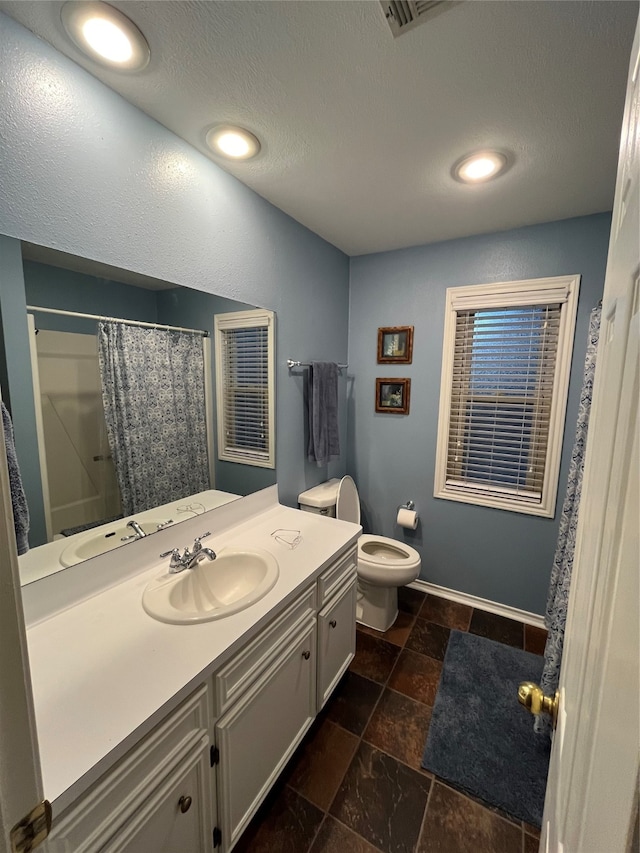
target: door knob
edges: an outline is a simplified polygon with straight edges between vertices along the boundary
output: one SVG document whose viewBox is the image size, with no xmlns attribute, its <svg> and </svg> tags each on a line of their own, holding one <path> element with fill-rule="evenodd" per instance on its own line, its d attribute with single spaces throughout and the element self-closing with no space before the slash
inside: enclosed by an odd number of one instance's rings
<svg viewBox="0 0 640 853">
<path fill-rule="evenodd" d="M 518 688 L 518 701 L 533 714 L 547 714 L 551 717 L 554 730 L 557 720 L 560 691 L 556 691 L 553 697 L 545 695 L 541 687 L 533 682 L 521 682 Z"/>
</svg>

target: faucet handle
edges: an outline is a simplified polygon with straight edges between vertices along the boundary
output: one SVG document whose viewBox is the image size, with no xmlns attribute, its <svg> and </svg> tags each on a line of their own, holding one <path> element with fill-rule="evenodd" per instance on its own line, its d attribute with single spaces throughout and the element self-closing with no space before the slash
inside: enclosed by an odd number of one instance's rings
<svg viewBox="0 0 640 853">
<path fill-rule="evenodd" d="M 181 560 L 180 552 L 178 548 L 174 548 L 170 550 L 159 555 L 161 559 L 165 558 L 171 554 L 170 568 L 174 568 L 180 564 Z"/>
<path fill-rule="evenodd" d="M 201 540 L 206 537 L 212 534 L 209 532 L 205 532 L 195 539 L 194 543 L 193 548 L 194 553 L 199 551 L 202 549 Z"/>
</svg>

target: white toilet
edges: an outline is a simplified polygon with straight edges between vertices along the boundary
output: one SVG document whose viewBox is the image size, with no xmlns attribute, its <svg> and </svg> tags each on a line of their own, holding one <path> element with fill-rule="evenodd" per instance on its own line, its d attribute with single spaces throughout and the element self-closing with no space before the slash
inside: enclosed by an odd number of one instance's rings
<svg viewBox="0 0 640 853">
<path fill-rule="evenodd" d="M 420 575 L 421 557 L 415 549 L 401 542 L 386 537 L 364 534 L 358 540 L 358 588 L 357 621 L 382 632 L 387 631 L 395 621 L 398 613 L 397 598 L 397 588 L 413 582 Z M 298 495 L 300 509 L 359 524 L 360 520 L 360 506 L 357 488 L 351 476 L 346 476 L 341 479 L 331 479 Z"/>
</svg>

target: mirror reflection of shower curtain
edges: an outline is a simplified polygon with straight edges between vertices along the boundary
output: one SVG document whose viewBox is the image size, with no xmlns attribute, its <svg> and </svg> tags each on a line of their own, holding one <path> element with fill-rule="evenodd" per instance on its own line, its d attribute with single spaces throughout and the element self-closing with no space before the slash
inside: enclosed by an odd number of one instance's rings
<svg viewBox="0 0 640 853">
<path fill-rule="evenodd" d="M 103 403 L 109 443 L 116 470 L 124 515 L 129 515 L 209 489 L 209 480 L 205 408 L 204 362 L 201 336 L 192 333 L 132 326 L 122 323 L 100 321 L 98 328 L 98 341 Z"/>
</svg>

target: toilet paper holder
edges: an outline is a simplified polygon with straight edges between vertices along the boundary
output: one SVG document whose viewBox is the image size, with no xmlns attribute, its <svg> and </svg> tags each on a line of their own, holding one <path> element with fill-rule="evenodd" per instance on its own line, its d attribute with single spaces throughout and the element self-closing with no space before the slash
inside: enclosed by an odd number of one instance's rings
<svg viewBox="0 0 640 853">
<path fill-rule="evenodd" d="M 407 500 L 404 504 L 401 504 L 398 508 L 398 510 L 402 509 L 413 510 L 415 509 L 415 502 L 411 500 Z"/>
</svg>

